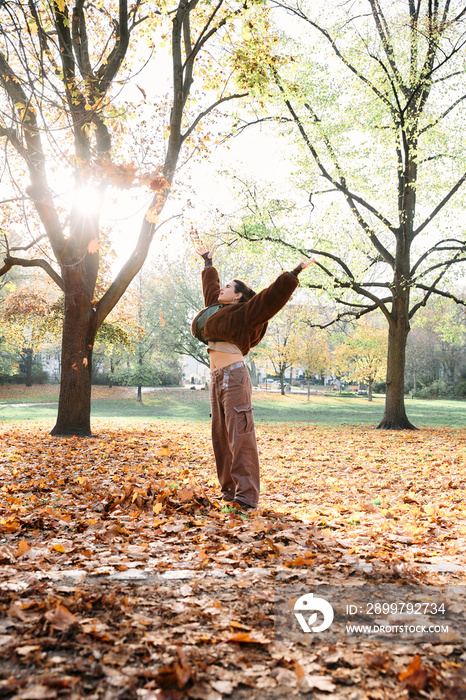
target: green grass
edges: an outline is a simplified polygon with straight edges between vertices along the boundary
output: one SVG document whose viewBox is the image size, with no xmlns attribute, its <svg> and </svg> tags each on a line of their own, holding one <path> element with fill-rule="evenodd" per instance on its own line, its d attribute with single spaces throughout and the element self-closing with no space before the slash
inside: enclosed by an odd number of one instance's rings
<svg viewBox="0 0 466 700">
<path fill-rule="evenodd" d="M 370 403 L 366 397 L 325 395 L 311 396 L 309 403 L 305 394 L 292 394 L 284 395 L 255 391 L 253 397 L 255 423 L 288 422 L 292 423 L 305 422 L 324 425 L 377 425 L 383 416 L 384 396 L 378 396 Z M 92 418 L 116 418 L 132 421 L 170 420 L 178 422 L 210 422 L 210 406 L 207 392 L 178 389 L 168 389 L 143 395 L 143 403 L 138 403 L 134 397 L 95 399 L 92 404 Z M 406 407 L 409 419 L 418 427 L 435 426 L 464 427 L 465 402 L 452 400 L 421 400 L 406 398 Z M 41 403 L 36 394 L 31 394 L 30 400 L 40 405 L 18 405 L 19 402 L 0 404 L 0 422 L 39 420 L 50 422 L 51 427 L 55 421 L 57 405 Z M 23 402 L 27 401 L 27 392 L 21 398 Z"/>
</svg>

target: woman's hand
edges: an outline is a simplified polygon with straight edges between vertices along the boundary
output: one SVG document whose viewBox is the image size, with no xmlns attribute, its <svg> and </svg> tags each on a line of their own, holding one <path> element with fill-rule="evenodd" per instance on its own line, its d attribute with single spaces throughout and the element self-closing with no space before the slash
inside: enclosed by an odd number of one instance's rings
<svg viewBox="0 0 466 700">
<path fill-rule="evenodd" d="M 196 251 L 199 255 L 205 259 L 207 258 L 212 259 L 214 250 L 214 247 L 210 248 L 210 249 L 206 246 L 202 246 L 198 248 L 197 247 Z"/>
<path fill-rule="evenodd" d="M 197 250 L 196 252 L 204 259 L 205 264 L 205 268 L 209 268 L 213 266 L 212 259 L 213 254 L 214 250 L 214 247 L 213 247 L 209 249 L 208 247 L 204 246 L 200 246 Z"/>
<path fill-rule="evenodd" d="M 317 263 L 317 260 L 313 258 L 313 259 L 306 260 L 302 260 L 300 264 L 301 265 L 301 269 L 304 269 L 313 264 Z"/>
<path fill-rule="evenodd" d="M 312 264 L 317 263 L 317 259 L 308 259 L 310 260 L 303 259 L 298 265 L 292 272 L 294 276 L 298 277 L 301 272 L 306 268 Z"/>
</svg>

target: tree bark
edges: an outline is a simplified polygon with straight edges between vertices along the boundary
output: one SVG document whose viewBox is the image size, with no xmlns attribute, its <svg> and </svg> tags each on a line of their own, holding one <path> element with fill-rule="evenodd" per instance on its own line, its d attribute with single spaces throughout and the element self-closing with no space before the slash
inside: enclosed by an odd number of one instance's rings
<svg viewBox="0 0 466 700">
<path fill-rule="evenodd" d="M 32 386 L 32 370 L 33 352 L 33 348 L 25 348 L 25 364 L 26 384 L 27 388 Z"/>
<path fill-rule="evenodd" d="M 409 325 L 407 313 L 398 313 L 395 323 L 390 323 L 389 332 L 387 366 L 387 376 L 385 410 L 383 418 L 377 429 L 400 430 L 416 430 L 416 427 L 408 419 L 405 408 L 404 387 L 404 378 L 406 354 L 406 344 L 409 331 Z"/>
<path fill-rule="evenodd" d="M 91 436 L 90 418 L 91 406 L 91 391 L 92 353 L 97 327 L 94 308 L 91 303 L 90 297 L 83 284 L 85 277 L 83 269 L 79 265 L 70 267 L 64 277 L 67 290 L 65 294 L 65 307 L 62 340 L 61 375 L 57 421 L 50 434 L 58 436 Z"/>
</svg>

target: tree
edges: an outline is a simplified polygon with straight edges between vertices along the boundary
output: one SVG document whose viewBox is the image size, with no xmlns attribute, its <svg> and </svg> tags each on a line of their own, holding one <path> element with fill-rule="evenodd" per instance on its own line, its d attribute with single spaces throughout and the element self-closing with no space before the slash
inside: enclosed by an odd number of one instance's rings
<svg viewBox="0 0 466 700">
<path fill-rule="evenodd" d="M 306 325 L 301 331 L 300 335 L 297 342 L 298 347 L 297 352 L 297 361 L 299 365 L 303 370 L 305 379 L 307 380 L 307 400 L 310 401 L 310 388 L 312 379 L 317 375 L 320 377 L 330 368 L 331 362 L 327 338 L 323 331 Z"/>
<path fill-rule="evenodd" d="M 277 376 L 278 375 L 281 387 L 281 394 L 285 395 L 284 385 L 285 371 L 298 363 L 298 343 L 299 329 L 296 322 L 296 310 L 292 307 L 287 307 L 280 312 L 270 323 L 266 338 L 256 350 L 255 357 L 261 356 L 267 359 L 271 364 Z"/>
<path fill-rule="evenodd" d="M 131 352 L 124 353 L 115 364 L 114 380 L 128 385 L 137 386 L 137 401 L 142 402 L 142 386 L 148 386 L 152 387 L 167 384 L 180 384 L 182 373 L 179 360 L 174 354 L 179 330 L 176 325 L 167 320 L 165 316 L 170 307 L 165 303 L 164 292 L 153 269 L 144 268 L 139 274 L 132 289 L 134 302 L 137 309 L 138 328 Z"/>
<path fill-rule="evenodd" d="M 452 308 L 447 300 L 440 299 L 418 314 L 408 342 L 407 357 L 407 365 L 412 377 L 413 392 L 417 394 L 419 381 L 421 396 L 444 394 L 454 395 L 458 383 L 461 379 L 466 363 L 466 350 L 465 346 L 466 330 L 466 317 L 460 308 Z M 464 296 L 464 292 L 457 292 L 459 297 Z"/>
<path fill-rule="evenodd" d="M 47 331 L 45 325 L 50 304 L 43 294 L 30 290 L 19 289 L 3 299 L 0 308 L 0 318 L 3 322 L 4 336 L 11 346 L 15 346 L 20 356 L 20 369 L 26 376 L 26 386 L 32 386 L 32 368 L 34 356 L 51 337 L 47 338 Z"/>
<path fill-rule="evenodd" d="M 346 342 L 336 347 L 335 354 L 337 366 L 351 378 L 368 384 L 368 400 L 372 402 L 372 392 L 373 382 L 384 377 L 386 370 L 386 332 L 380 329 L 372 327 L 366 323 L 359 325 L 355 333 L 347 338 Z"/>
<path fill-rule="evenodd" d="M 28 228 L 28 241 L 19 247 L 6 238 L 2 276 L 14 266 L 41 267 L 64 293 L 60 398 L 54 435 L 91 435 L 90 410 L 92 356 L 96 333 L 143 265 L 172 185 L 182 148 L 194 147 L 198 124 L 220 105 L 243 95 L 231 91 L 217 58 L 215 72 L 212 42 L 227 41 L 230 30 L 234 35 L 236 18 L 254 11 L 253 3 L 223 0 L 213 5 L 206 0 L 189 2 L 181 0 L 170 9 L 162 2 L 138 0 L 129 6 L 126 0 L 85 4 L 82 0 L 59 0 L 50 4 L 44 0 L 25 4 L 0 3 L 0 74 L 1 100 L 0 137 L 4 142 L 5 165 L 3 171 L 11 173 L 10 191 L 5 200 L 3 231 L 11 231 L 14 221 Z M 172 62 L 171 99 L 156 108 L 170 114 L 169 125 L 161 124 L 152 139 L 154 146 L 149 155 L 165 152 L 164 158 L 148 174 L 138 173 L 136 164 L 115 157 L 129 146 L 123 139 L 125 115 L 134 113 L 134 107 L 119 100 L 117 93 L 128 79 L 129 66 L 138 54 L 149 55 L 155 46 L 164 44 L 163 31 L 169 33 Z M 99 243 L 101 207 L 106 190 L 111 186 L 127 187 L 136 183 L 149 189 L 151 198 L 133 252 L 101 295 L 95 296 L 100 263 Z M 74 179 L 74 201 L 69 206 L 62 200 L 57 185 L 69 171 Z M 206 86 L 203 97 L 199 92 L 191 99 L 193 84 L 198 75 L 205 76 Z M 152 135 L 157 124 L 151 123 Z M 157 64 L 152 71 L 158 76 Z"/>
<path fill-rule="evenodd" d="M 387 387 L 384 417 L 378 427 L 385 429 L 413 429 L 404 405 L 404 380 L 407 338 L 414 315 L 436 296 L 464 305 L 465 301 L 449 291 L 449 271 L 466 260 L 466 242 L 460 220 L 454 221 L 454 203 L 462 207 L 465 153 L 462 138 L 465 105 L 464 74 L 466 10 L 445 0 L 398 3 L 389 1 L 363 0 L 354 4 L 313 4 L 309 11 L 304 4 L 276 3 L 310 30 L 303 47 L 288 48 L 290 73 L 282 66 L 262 63 L 276 89 L 280 113 L 270 113 L 265 119 L 277 119 L 300 145 L 299 161 L 301 187 L 307 191 L 311 210 L 321 195 L 330 196 L 330 203 L 314 213 L 314 230 L 297 243 L 295 235 L 268 224 L 268 232 L 248 236 L 250 240 L 269 238 L 304 254 L 318 257 L 323 281 L 308 282 L 308 287 L 328 290 L 343 306 L 337 317 L 359 319 L 379 308 L 388 323 Z"/>
</svg>

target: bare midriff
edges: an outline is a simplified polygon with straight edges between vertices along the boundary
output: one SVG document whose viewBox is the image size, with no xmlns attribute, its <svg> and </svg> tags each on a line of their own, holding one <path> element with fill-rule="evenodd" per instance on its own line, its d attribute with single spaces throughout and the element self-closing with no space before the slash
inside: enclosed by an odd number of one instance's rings
<svg viewBox="0 0 466 700">
<path fill-rule="evenodd" d="M 223 368 L 229 365 L 240 361 L 244 361 L 244 357 L 239 353 L 232 353 L 224 352 L 213 350 L 209 350 L 210 366 L 211 371 Z"/>
</svg>

